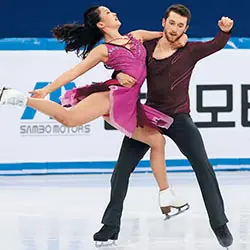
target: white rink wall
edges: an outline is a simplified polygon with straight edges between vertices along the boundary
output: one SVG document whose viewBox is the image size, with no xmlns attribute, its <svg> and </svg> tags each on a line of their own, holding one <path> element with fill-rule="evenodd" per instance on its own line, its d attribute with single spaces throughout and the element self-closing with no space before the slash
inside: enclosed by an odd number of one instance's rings
<svg viewBox="0 0 250 250">
<path fill-rule="evenodd" d="M 0 167 L 0 174 L 64 173 L 97 173 L 111 172 L 117 159 L 123 136 L 121 132 L 105 128 L 105 124 L 102 118 L 83 126 L 68 129 L 46 116 L 27 108 L 18 108 L 0 107 L 1 122 L 0 126 L 1 150 Z M 227 48 L 202 60 L 197 64 L 193 74 L 190 87 L 191 107 L 191 114 L 202 134 L 209 157 L 216 170 L 227 170 L 250 169 L 249 143 L 250 139 L 249 129 L 250 125 L 250 100 L 247 95 L 250 90 L 250 72 L 247 67 L 250 57 L 250 49 L 231 49 Z M 1 85 L 16 88 L 24 92 L 44 86 L 53 80 L 63 72 L 80 61 L 74 54 L 67 54 L 61 50 L 13 50 L 1 49 L 0 53 Z M 52 93 L 48 98 L 57 102 L 59 97 L 66 89 L 109 79 L 112 72 L 100 64 L 73 83 L 69 84 L 64 88 Z M 166 156 L 169 171 L 191 171 L 190 165 L 182 155 L 174 144 L 168 138 L 166 149 Z M 136 170 L 141 172 L 150 171 L 149 164 L 149 155 L 147 154 Z M 146 93 L 146 84 L 143 85 L 142 93 Z"/>
</svg>

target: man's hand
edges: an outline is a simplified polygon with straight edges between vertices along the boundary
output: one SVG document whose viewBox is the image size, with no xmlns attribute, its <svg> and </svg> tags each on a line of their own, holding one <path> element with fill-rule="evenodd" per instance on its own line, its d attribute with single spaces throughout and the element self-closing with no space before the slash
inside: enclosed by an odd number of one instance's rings
<svg viewBox="0 0 250 250">
<path fill-rule="evenodd" d="M 179 39 L 172 44 L 172 48 L 175 49 L 181 48 L 185 46 L 188 40 L 188 36 L 185 34 L 183 34 Z"/>
<path fill-rule="evenodd" d="M 220 29 L 224 32 L 228 32 L 232 29 L 234 22 L 233 20 L 227 17 L 223 17 L 218 21 L 218 25 Z"/>
<path fill-rule="evenodd" d="M 116 78 L 120 84 L 126 87 L 130 88 L 135 84 L 136 80 L 132 77 L 128 75 L 121 72 L 117 74 Z"/>
</svg>

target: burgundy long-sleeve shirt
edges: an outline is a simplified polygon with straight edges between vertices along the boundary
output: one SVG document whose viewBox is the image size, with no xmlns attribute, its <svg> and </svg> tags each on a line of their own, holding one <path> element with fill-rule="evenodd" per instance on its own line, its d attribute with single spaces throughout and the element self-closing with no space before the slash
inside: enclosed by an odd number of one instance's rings
<svg viewBox="0 0 250 250">
<path fill-rule="evenodd" d="M 153 53 L 158 41 L 158 39 L 145 42 L 144 45 L 147 51 L 147 86 L 148 88 L 146 104 L 168 115 L 174 115 L 182 113 L 190 113 L 189 86 L 191 75 L 196 63 L 203 58 L 208 56 L 222 49 L 226 44 L 230 37 L 230 33 L 227 33 L 220 31 L 213 40 L 206 42 L 188 42 L 186 46 L 177 50 L 174 54 L 167 58 L 163 59 L 156 59 L 152 57 Z"/>
</svg>

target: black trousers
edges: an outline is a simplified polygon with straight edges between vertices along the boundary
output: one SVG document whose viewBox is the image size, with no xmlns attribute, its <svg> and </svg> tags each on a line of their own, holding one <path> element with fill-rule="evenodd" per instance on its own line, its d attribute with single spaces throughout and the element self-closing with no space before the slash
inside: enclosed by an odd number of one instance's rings
<svg viewBox="0 0 250 250">
<path fill-rule="evenodd" d="M 174 117 L 174 122 L 168 130 L 163 129 L 162 132 L 173 140 L 181 151 L 187 158 L 192 166 L 197 178 L 203 198 L 209 218 L 210 224 L 212 228 L 216 228 L 228 222 L 227 218 L 225 214 L 223 200 L 219 188 L 215 173 L 208 159 L 200 132 L 188 114 L 179 114 Z M 110 201 L 103 216 L 102 223 L 107 225 L 120 226 L 124 199 L 125 199 L 128 187 L 130 174 L 133 172 L 138 163 L 149 149 L 149 146 L 145 144 L 129 138 L 128 137 L 124 137 L 118 160 L 111 179 L 111 194 Z"/>
</svg>

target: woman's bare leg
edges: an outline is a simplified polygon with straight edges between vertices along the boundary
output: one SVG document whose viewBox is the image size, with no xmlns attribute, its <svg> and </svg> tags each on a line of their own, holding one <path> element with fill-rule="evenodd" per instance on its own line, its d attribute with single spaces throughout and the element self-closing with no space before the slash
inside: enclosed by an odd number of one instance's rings
<svg viewBox="0 0 250 250">
<path fill-rule="evenodd" d="M 33 108 L 53 118 L 64 125 L 69 127 L 73 127 L 81 125 L 89 122 L 96 119 L 104 114 L 109 113 L 110 105 L 109 92 L 101 92 L 92 94 L 81 101 L 75 106 L 70 109 L 66 109 L 59 104 L 55 102 L 43 99 L 33 98 L 28 98 L 27 105 L 28 106 Z"/>
<path fill-rule="evenodd" d="M 165 151 L 165 139 L 161 133 L 156 129 L 148 127 L 143 127 L 145 128 L 137 127 L 132 137 L 136 140 L 140 141 L 147 144 L 151 147 L 150 154 L 150 161 L 152 170 L 159 187 L 161 191 L 162 190 L 169 188 L 169 186 L 166 172 Z"/>
</svg>

